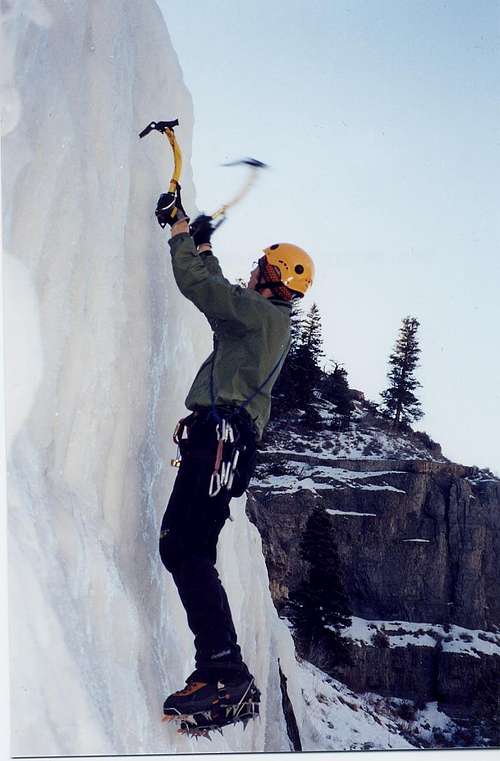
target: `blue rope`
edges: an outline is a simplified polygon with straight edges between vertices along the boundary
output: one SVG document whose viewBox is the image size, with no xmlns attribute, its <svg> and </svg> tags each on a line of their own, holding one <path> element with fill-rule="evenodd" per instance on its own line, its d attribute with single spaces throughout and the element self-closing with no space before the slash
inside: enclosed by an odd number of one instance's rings
<svg viewBox="0 0 500 761">
<path fill-rule="evenodd" d="M 217 411 L 215 403 L 214 382 L 214 367 L 217 348 L 217 339 L 214 333 L 213 344 L 213 356 L 211 364 L 210 383 L 211 406 L 211 410 L 210 414 L 215 420 L 217 424 L 221 424 L 221 419 Z"/>
<path fill-rule="evenodd" d="M 290 343 L 285 346 L 285 348 L 277 362 L 271 371 L 266 378 L 260 385 L 252 395 L 239 405 L 238 410 L 243 409 L 260 393 L 268 382 L 272 377 L 280 365 L 288 350 Z"/>
<path fill-rule="evenodd" d="M 289 348 L 291 341 L 290 339 L 277 362 L 263 382 L 259 386 L 247 399 L 240 403 L 234 413 L 235 415 L 240 411 L 246 411 L 245 407 L 260 393 L 279 367 Z M 211 407 L 211 414 L 218 423 L 220 423 L 221 419 L 217 411 L 215 403 L 214 380 L 214 367 L 217 348 L 217 343 L 215 333 L 214 335 L 214 348 L 211 366 L 210 383 Z"/>
</svg>

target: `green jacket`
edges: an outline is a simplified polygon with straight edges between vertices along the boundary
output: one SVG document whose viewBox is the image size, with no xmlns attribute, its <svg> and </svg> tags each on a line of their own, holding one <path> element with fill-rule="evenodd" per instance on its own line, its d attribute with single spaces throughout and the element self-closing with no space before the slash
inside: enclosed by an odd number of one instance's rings
<svg viewBox="0 0 500 761">
<path fill-rule="evenodd" d="M 262 437 L 263 430 L 269 419 L 271 404 L 271 389 L 279 374 L 290 345 L 290 302 L 278 299 L 267 299 L 255 291 L 232 284 L 224 277 L 217 258 L 210 252 L 197 253 L 193 240 L 187 233 L 181 233 L 170 240 L 174 278 L 180 290 L 207 318 L 214 332 L 214 350 L 200 367 L 185 401 L 186 407 L 191 410 L 210 407 L 212 403 L 211 380 L 213 363 L 213 399 L 216 405 L 239 405 L 251 397 L 279 362 L 278 366 L 263 388 L 245 407 L 253 420 L 258 438 Z"/>
</svg>

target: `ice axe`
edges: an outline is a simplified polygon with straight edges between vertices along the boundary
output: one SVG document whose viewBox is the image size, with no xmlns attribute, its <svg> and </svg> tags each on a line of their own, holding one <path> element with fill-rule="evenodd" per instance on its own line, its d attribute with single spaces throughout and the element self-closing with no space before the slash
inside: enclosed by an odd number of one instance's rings
<svg viewBox="0 0 500 761">
<path fill-rule="evenodd" d="M 174 157 L 174 168 L 172 176 L 170 180 L 168 192 L 174 194 L 180 186 L 179 181 L 182 169 L 182 154 L 174 133 L 174 127 L 179 125 L 178 119 L 170 121 L 154 121 L 147 125 L 139 135 L 140 139 L 144 137 L 154 130 L 158 131 L 166 136 L 172 149 Z M 264 168 L 268 168 L 266 164 L 254 158 L 246 158 L 240 160 L 223 164 L 223 166 L 232 166 L 245 165 L 249 167 L 249 174 L 243 186 L 236 195 L 212 214 L 210 218 L 215 219 L 221 217 L 220 221 L 214 226 L 216 230 L 225 219 L 227 210 L 235 205 L 245 196 L 256 181 L 258 171 Z"/>
<path fill-rule="evenodd" d="M 179 125 L 178 119 L 170 121 L 165 121 L 151 122 L 139 135 L 140 138 L 147 136 L 151 131 L 156 130 L 165 135 L 172 149 L 174 158 L 174 169 L 170 180 L 168 192 L 175 193 L 176 189 L 180 187 L 179 180 L 182 170 L 182 154 L 174 133 L 174 127 Z"/>
<path fill-rule="evenodd" d="M 268 165 L 254 158 L 247 158 L 223 164 L 224 167 L 244 165 L 249 166 L 249 172 L 246 180 L 243 186 L 236 195 L 211 215 L 212 220 L 221 217 L 220 221 L 214 226 L 214 230 L 218 228 L 225 220 L 227 210 L 235 205 L 244 198 L 256 181 L 259 170 L 268 168 Z"/>
</svg>

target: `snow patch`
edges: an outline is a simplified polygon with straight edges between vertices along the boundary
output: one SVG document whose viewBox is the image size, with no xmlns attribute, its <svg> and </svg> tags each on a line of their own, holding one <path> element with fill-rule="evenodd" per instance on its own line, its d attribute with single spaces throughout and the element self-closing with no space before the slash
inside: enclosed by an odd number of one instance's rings
<svg viewBox="0 0 500 761">
<path fill-rule="evenodd" d="M 326 512 L 332 515 L 356 516 L 364 516 L 377 517 L 376 513 L 369 513 L 350 511 L 344 511 L 332 509 L 326 509 Z"/>
<path fill-rule="evenodd" d="M 444 626 L 438 624 L 397 621 L 369 620 L 353 616 L 351 625 L 339 631 L 342 636 L 351 640 L 356 644 L 374 647 L 373 636 L 379 633 L 387 637 L 389 647 L 405 647 L 412 645 L 430 647 L 435 647 L 437 642 L 441 642 L 443 651 L 459 653 L 479 659 L 483 655 L 500 655 L 500 633 L 481 630 L 473 630 L 455 625 Z"/>
<path fill-rule="evenodd" d="M 365 750 L 374 749 L 381 750 L 411 748 L 415 747 L 404 738 L 396 722 L 390 717 L 375 711 L 371 699 L 358 695 L 308 662 L 302 661 L 298 666 L 302 697 L 307 708 L 300 731 L 304 751 L 325 750 Z"/>
<path fill-rule="evenodd" d="M 427 449 L 416 441 L 402 434 L 398 435 L 391 434 L 380 428 L 368 425 L 365 419 L 367 415 L 358 410 L 353 416 L 349 429 L 345 431 L 337 431 L 332 427 L 327 427 L 309 434 L 287 427 L 286 436 L 279 430 L 279 423 L 271 424 L 270 429 L 273 433 L 273 443 L 268 451 L 274 451 L 286 454 L 297 454 L 309 451 L 317 458 L 328 459 L 357 459 L 378 461 L 387 459 L 406 460 L 423 460 L 437 462 L 447 462 L 443 457 L 436 457 Z M 318 405 L 318 411 L 325 422 L 328 422 L 329 414 L 328 410 L 322 411 Z"/>
<path fill-rule="evenodd" d="M 405 539 L 401 541 L 405 542 L 424 543 L 431 543 L 431 540 L 427 539 L 418 538 L 414 538 L 412 539 Z"/>
<path fill-rule="evenodd" d="M 285 467 L 287 471 L 292 471 L 281 475 L 264 475 L 260 467 L 258 475 L 252 481 L 252 485 L 256 488 L 266 488 L 282 493 L 293 493 L 303 490 L 308 490 L 316 494 L 317 490 L 348 488 L 360 490 L 397 492 L 405 494 L 405 491 L 386 483 L 378 484 L 359 483 L 360 481 L 375 480 L 388 475 L 400 475 L 405 472 L 396 470 L 378 471 L 353 471 L 342 468 L 327 466 L 320 466 L 302 461 L 288 460 Z M 311 452 L 311 456 L 317 456 Z"/>
</svg>

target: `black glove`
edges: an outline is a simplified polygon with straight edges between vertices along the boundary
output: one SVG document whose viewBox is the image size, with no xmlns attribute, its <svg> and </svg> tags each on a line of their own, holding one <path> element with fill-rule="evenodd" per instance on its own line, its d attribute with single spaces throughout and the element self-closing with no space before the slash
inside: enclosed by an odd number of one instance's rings
<svg viewBox="0 0 500 761">
<path fill-rule="evenodd" d="M 200 214 L 190 226 L 190 233 L 194 241 L 196 246 L 206 243 L 210 243 L 211 237 L 214 231 L 213 218 L 204 214 Z"/>
<path fill-rule="evenodd" d="M 164 193 L 159 197 L 155 213 L 159 224 L 163 228 L 168 224 L 171 226 L 185 218 L 189 223 L 189 219 L 182 205 L 181 196 L 181 187 L 178 183 L 175 192 Z"/>
</svg>

